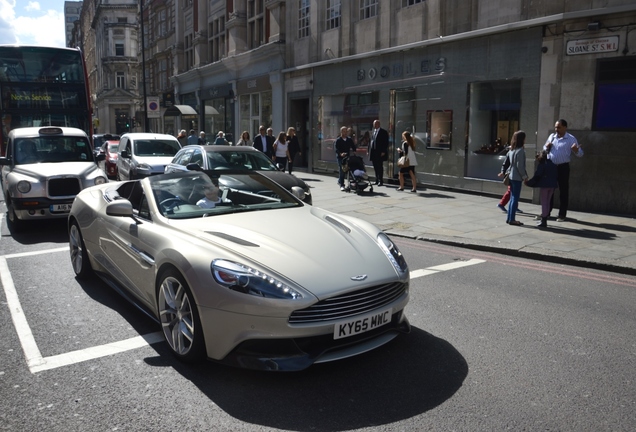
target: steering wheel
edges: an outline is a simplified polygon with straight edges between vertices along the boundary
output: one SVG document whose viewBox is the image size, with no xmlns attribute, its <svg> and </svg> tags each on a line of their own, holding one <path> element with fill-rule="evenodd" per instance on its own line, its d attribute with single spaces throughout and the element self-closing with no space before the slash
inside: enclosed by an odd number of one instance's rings
<svg viewBox="0 0 636 432">
<path fill-rule="evenodd" d="M 173 211 L 175 207 L 177 207 L 181 204 L 187 204 L 188 202 L 184 200 L 177 196 L 178 197 L 172 197 L 164 200 L 159 203 L 161 207 L 165 209 L 166 212 L 171 212 Z"/>
</svg>

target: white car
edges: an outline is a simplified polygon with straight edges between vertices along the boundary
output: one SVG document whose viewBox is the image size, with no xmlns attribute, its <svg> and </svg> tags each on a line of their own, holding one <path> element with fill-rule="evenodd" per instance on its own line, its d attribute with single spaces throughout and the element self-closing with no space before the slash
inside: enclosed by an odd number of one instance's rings
<svg viewBox="0 0 636 432">
<path fill-rule="evenodd" d="M 87 134 L 80 129 L 64 127 L 28 127 L 14 129 L 9 132 L 6 157 L 0 157 L 2 188 L 7 206 L 8 219 L 14 231 L 20 230 L 23 221 L 28 220 L 59 218 L 66 218 L 76 195 L 86 187 L 107 183 L 106 174 L 97 166 Z"/>
<path fill-rule="evenodd" d="M 179 141 L 171 135 L 152 133 L 126 133 L 120 137 L 118 152 L 117 167 L 117 180 L 126 180 L 139 179 L 159 174 L 163 174 L 166 166 L 170 163 L 175 155 L 181 148 Z"/>
</svg>

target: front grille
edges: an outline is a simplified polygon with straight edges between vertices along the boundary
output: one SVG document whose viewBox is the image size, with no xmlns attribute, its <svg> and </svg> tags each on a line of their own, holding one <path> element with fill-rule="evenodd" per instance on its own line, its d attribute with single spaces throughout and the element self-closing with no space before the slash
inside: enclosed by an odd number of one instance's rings
<svg viewBox="0 0 636 432">
<path fill-rule="evenodd" d="M 297 324 L 318 323 L 342 319 L 348 317 L 366 313 L 391 303 L 405 293 L 408 285 L 398 282 L 366 288 L 344 294 L 323 300 L 305 309 L 294 311 L 289 318 L 289 324 Z"/>
<path fill-rule="evenodd" d="M 74 196 L 78 194 L 81 190 L 81 186 L 78 178 L 57 178 L 48 180 L 48 193 L 49 197 Z"/>
</svg>

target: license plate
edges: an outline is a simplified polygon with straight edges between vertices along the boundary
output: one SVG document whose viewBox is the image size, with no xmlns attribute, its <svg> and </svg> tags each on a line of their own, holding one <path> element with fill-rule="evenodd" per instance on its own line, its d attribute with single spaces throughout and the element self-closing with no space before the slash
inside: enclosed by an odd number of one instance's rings
<svg viewBox="0 0 636 432">
<path fill-rule="evenodd" d="M 360 317 L 355 318 L 351 320 L 339 323 L 334 326 L 334 339 L 340 339 L 356 335 L 376 328 L 389 323 L 391 321 L 392 313 L 392 309 L 390 308 L 383 311 L 377 312 Z"/>
<path fill-rule="evenodd" d="M 52 204 L 54 205 L 50 205 L 50 212 L 55 213 L 66 213 L 70 212 L 72 205 L 73 204 Z"/>
</svg>

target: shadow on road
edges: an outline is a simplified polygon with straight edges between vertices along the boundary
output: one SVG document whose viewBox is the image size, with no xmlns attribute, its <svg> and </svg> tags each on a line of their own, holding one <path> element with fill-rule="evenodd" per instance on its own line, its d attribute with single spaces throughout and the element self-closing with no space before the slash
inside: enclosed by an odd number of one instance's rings
<svg viewBox="0 0 636 432">
<path fill-rule="evenodd" d="M 390 343 L 366 354 L 335 362 L 315 365 L 304 371 L 293 373 L 261 372 L 237 369 L 212 363 L 188 366 L 175 361 L 164 344 L 153 345 L 161 356 L 146 359 L 146 363 L 159 367 L 173 367 L 193 383 L 217 405 L 231 416 L 251 424 L 288 430 L 341 431 L 389 424 L 415 416 L 439 406 L 454 395 L 462 385 L 468 373 L 468 366 L 462 355 L 449 343 L 417 328 L 413 328 L 412 334 L 400 336 Z"/>
</svg>

